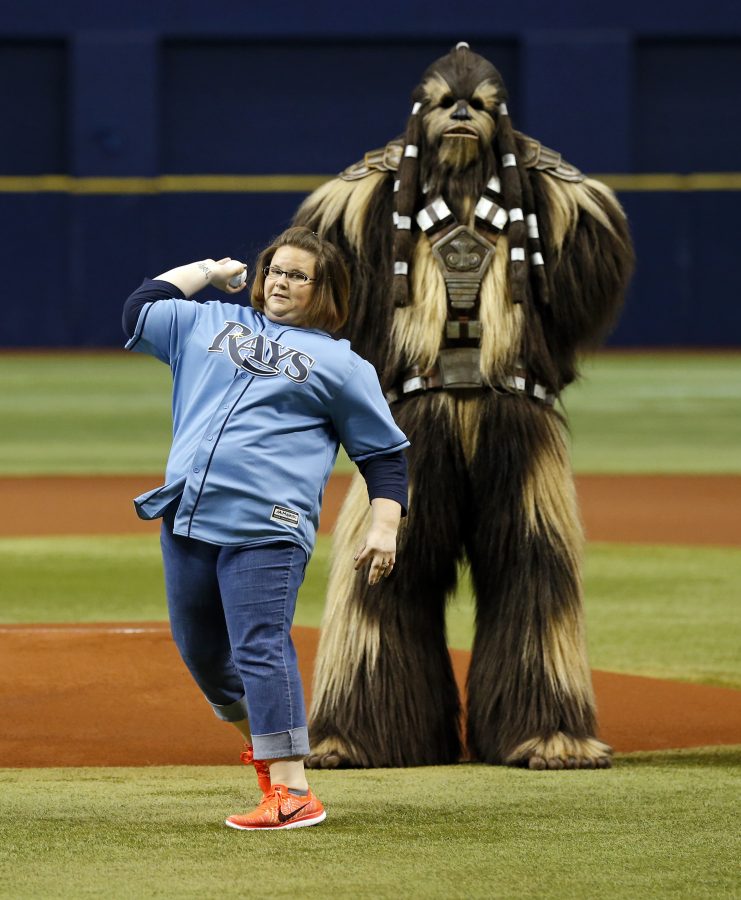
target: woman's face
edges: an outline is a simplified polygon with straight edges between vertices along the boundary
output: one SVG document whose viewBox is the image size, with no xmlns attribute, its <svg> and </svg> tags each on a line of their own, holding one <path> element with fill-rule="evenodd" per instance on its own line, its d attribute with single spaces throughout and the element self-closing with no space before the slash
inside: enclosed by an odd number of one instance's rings
<svg viewBox="0 0 741 900">
<path fill-rule="evenodd" d="M 264 287 L 265 300 L 264 311 L 268 319 L 276 323 L 302 326 L 306 320 L 307 314 L 314 292 L 314 285 L 313 281 L 303 283 L 298 277 L 288 277 L 295 273 L 300 273 L 313 280 L 316 275 L 316 261 L 313 253 L 290 246 L 281 246 L 276 251 L 270 264 L 271 272 L 266 276 Z M 281 274 L 275 274 L 279 269 Z"/>
</svg>

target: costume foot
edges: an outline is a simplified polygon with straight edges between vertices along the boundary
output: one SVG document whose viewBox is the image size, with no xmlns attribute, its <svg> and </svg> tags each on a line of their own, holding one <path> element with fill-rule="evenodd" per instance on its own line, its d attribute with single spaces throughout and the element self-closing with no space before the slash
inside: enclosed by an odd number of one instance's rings
<svg viewBox="0 0 741 900">
<path fill-rule="evenodd" d="M 524 767 L 535 770 L 546 770 L 611 768 L 612 764 L 612 748 L 595 738 L 576 738 L 559 732 L 547 737 L 533 738 L 521 744 L 504 759 L 507 765 Z"/>
<path fill-rule="evenodd" d="M 314 769 L 361 768 L 366 766 L 358 758 L 358 754 L 353 754 L 348 745 L 336 738 L 326 738 L 313 747 L 304 762 L 307 768 Z"/>
<path fill-rule="evenodd" d="M 305 767 L 311 769 L 332 769 L 349 767 L 350 763 L 338 754 L 334 753 L 320 754 L 312 753 L 305 758 Z"/>
</svg>

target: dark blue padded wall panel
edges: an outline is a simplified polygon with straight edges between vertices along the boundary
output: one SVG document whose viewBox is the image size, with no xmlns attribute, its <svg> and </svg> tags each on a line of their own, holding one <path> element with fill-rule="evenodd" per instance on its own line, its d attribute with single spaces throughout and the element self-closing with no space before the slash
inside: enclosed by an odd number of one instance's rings
<svg viewBox="0 0 741 900">
<path fill-rule="evenodd" d="M 65 43 L 58 41 L 0 41 L 0 118 L 4 138 L 0 142 L 0 175 L 28 175 L 66 172 L 67 168 L 66 141 L 67 97 L 67 60 Z"/>
<path fill-rule="evenodd" d="M 639 41 L 636 46 L 635 61 L 634 163 L 636 171 L 655 172 L 738 171 L 741 166 L 741 38 L 723 40 L 697 39 Z"/>
<path fill-rule="evenodd" d="M 3 195 L 2 213 L 16 224 L 3 251 L 14 260 L 14 271 L 29 272 L 43 259 L 43 271 L 30 288 L 27 279 L 6 285 L 7 296 L 0 328 L 0 346 L 121 346 L 120 310 L 124 297 L 146 276 L 153 276 L 180 263 L 209 256 L 228 255 L 245 259 L 252 269 L 256 253 L 287 224 L 303 196 L 299 194 L 173 194 L 156 197 L 81 197 L 20 195 Z M 622 317 L 608 343 L 612 346 L 708 346 L 731 347 L 741 345 L 741 308 L 734 293 L 736 256 L 731 225 L 741 217 L 741 193 L 711 194 L 634 193 L 620 195 L 633 229 L 638 259 L 636 277 Z M 718 232 L 709 231 L 701 224 L 711 218 L 718 222 Z"/>
<path fill-rule="evenodd" d="M 392 30 L 370 6 L 334 14 L 322 8 L 291 17 L 283 5 L 258 18 L 246 4 L 232 6 L 235 15 L 216 22 L 206 8 L 190 1 L 177 22 L 165 23 L 159 7 L 96 8 L 94 20 L 82 15 L 82 4 L 74 0 L 55 18 L 36 16 L 33 28 L 2 28 L 8 10 L 0 12 L 0 108 L 4 128 L 0 151 L 0 176 L 62 173 L 83 178 L 169 174 L 283 174 L 334 173 L 403 130 L 409 109 L 409 94 L 428 65 L 461 38 L 500 67 L 512 95 L 510 107 L 516 125 L 555 147 L 584 170 L 613 173 L 741 171 L 741 7 L 734 7 L 713 32 L 687 24 L 700 8 L 687 6 L 650 27 L 650 4 L 615 8 L 613 23 L 603 8 L 582 1 L 536 14 L 533 0 L 497 13 L 496 28 L 488 12 L 443 14 L 421 1 L 399 6 Z M 6 275 L 0 346 L 118 346 L 121 341 L 119 318 L 122 299 L 142 277 L 191 259 L 225 254 L 253 259 L 257 250 L 286 225 L 303 196 L 299 194 L 147 194 L 148 182 L 139 194 L 0 193 L 0 266 Z M 613 346 L 741 346 L 741 306 L 735 296 L 738 222 L 741 218 L 741 191 L 627 192 L 620 195 L 630 217 L 638 255 L 637 273 L 623 316 L 610 341 Z M 14 21 L 29 15 L 26 4 L 13 6 Z M 43 270 L 30 289 L 27 273 L 40 265 Z"/>
<path fill-rule="evenodd" d="M 691 232 L 690 251 L 692 255 L 689 314 L 690 327 L 685 339 L 686 344 L 741 346 L 741 304 L 739 296 L 739 234 L 738 223 L 741 219 L 741 192 L 733 193 L 699 193 L 692 195 L 690 209 Z"/>
<path fill-rule="evenodd" d="M 360 36 L 386 41 L 398 36 L 437 37 L 472 40 L 478 35 L 495 37 L 530 28 L 561 30 L 566 29 L 621 28 L 649 34 L 676 34 L 725 33 L 732 29 L 741 30 L 741 8 L 732 0 L 705 0 L 701 3 L 684 0 L 624 0 L 620 3 L 596 3 L 592 0 L 562 0 L 558 3 L 545 3 L 541 0 L 519 0 L 515 3 L 489 4 L 476 0 L 376 0 L 366 3 L 349 3 L 345 0 L 327 0 L 309 5 L 305 0 L 286 0 L 273 4 L 248 3 L 243 0 L 221 0 L 215 7 L 198 0 L 127 0 L 114 4 L 78 0 L 25 0 L 15 3 L 5 3 L 0 10 L 0 28 L 32 34 L 97 29 L 150 29 L 167 33 L 185 34 L 201 39 L 214 34 L 233 33 L 272 40 L 279 34 L 300 40 L 318 36 L 338 41 Z"/>
<path fill-rule="evenodd" d="M 154 275 L 154 268 L 160 267 L 159 271 L 191 260 L 228 256 L 239 258 L 248 263 L 252 275 L 255 257 L 274 237 L 288 226 L 294 213 L 305 195 L 296 193 L 250 194 L 169 194 L 158 198 L 158 238 L 149 254 L 148 271 L 142 274 Z"/>
<path fill-rule="evenodd" d="M 0 346 L 75 346 L 81 342 L 69 329 L 67 310 L 70 261 L 67 242 L 70 212 L 74 199 L 62 194 L 0 194 L 0 222 L 3 226 L 0 247 L 0 265 L 4 273 L 2 314 L 0 318 Z"/>
<path fill-rule="evenodd" d="M 641 192 L 620 196 L 629 219 L 637 256 L 636 274 L 622 316 L 608 343 L 613 346 L 661 346 L 736 347 L 741 345 L 741 305 L 738 300 L 736 267 L 738 256 L 735 222 L 741 218 L 741 192 L 656 193 Z"/>
<path fill-rule="evenodd" d="M 120 324 L 122 301 L 142 280 L 180 264 L 202 258 L 228 256 L 246 260 L 253 274 L 255 257 L 271 238 L 287 226 L 303 194 L 172 194 L 160 196 L 70 196 L 62 194 L 0 194 L 0 212 L 15 224 L 2 249 L 3 258 L 12 259 L 15 277 L 6 278 L 4 311 L 0 322 L 0 347 L 121 346 L 124 339 Z M 38 271 L 38 276 L 29 279 L 28 273 Z"/>
<path fill-rule="evenodd" d="M 625 172 L 630 168 L 630 141 L 632 112 L 630 79 L 625 77 L 630 68 L 632 53 L 630 35 L 622 32 L 597 32 L 583 30 L 570 32 L 539 32 L 526 35 L 523 51 L 523 103 L 511 109 L 514 122 L 548 146 L 557 149 L 572 163 L 586 172 Z"/>
<path fill-rule="evenodd" d="M 619 322 L 609 341 L 612 346 L 631 346 L 642 344 L 649 346 L 683 345 L 687 340 L 692 299 L 690 293 L 690 269 L 692 258 L 689 251 L 690 235 L 689 216 L 685 198 L 669 193 L 638 193 L 623 195 L 620 199 L 628 216 L 637 256 L 634 280 Z"/>
<path fill-rule="evenodd" d="M 66 313 L 70 329 L 75 336 L 75 343 L 93 347 L 120 344 L 120 311 L 123 293 L 128 294 L 131 282 L 138 284 L 143 260 L 147 260 L 152 249 L 157 245 L 159 229 L 157 202 L 155 198 L 143 196 L 92 196 L 76 197 L 71 211 L 68 241 L 68 251 L 71 264 L 66 302 Z"/>
<path fill-rule="evenodd" d="M 71 130 L 70 173 L 79 176 L 152 176 L 157 174 L 157 151 L 158 131 L 156 81 L 158 43 L 155 35 L 144 33 L 105 33 L 85 32 L 70 44 L 70 73 L 71 87 L 70 110 Z"/>
<path fill-rule="evenodd" d="M 162 169 L 170 173 L 333 173 L 403 132 L 410 107 L 409 96 L 429 64 L 452 48 L 448 41 L 404 44 L 355 42 L 335 43 L 278 41 L 268 42 L 167 42 L 162 49 L 161 79 Z M 514 42 L 477 43 L 475 49 L 497 64 L 513 96 L 517 95 L 518 56 Z"/>
</svg>

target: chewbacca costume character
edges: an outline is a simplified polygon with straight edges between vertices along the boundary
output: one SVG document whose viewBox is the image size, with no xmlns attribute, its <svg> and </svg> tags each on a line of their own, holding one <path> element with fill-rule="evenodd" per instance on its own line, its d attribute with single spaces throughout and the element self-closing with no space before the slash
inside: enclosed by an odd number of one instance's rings
<svg viewBox="0 0 741 900">
<path fill-rule="evenodd" d="M 632 250 L 624 214 L 611 191 L 564 162 L 559 155 L 511 128 L 504 83 L 496 68 L 462 44 L 428 68 L 415 92 L 405 136 L 375 151 L 306 198 L 295 218 L 342 247 L 352 267 L 351 321 L 345 332 L 356 351 L 373 362 L 382 378 L 397 424 L 409 436 L 410 512 L 399 533 L 399 569 L 375 588 L 351 564 L 369 512 L 362 479 L 356 474 L 336 527 L 333 564 L 314 683 L 309 765 L 373 767 L 455 763 L 461 757 L 460 704 L 446 643 L 444 609 L 465 556 L 470 564 L 476 599 L 476 631 L 468 680 L 467 748 L 474 760 L 545 768 L 610 766 L 611 749 L 595 738 L 595 705 L 585 645 L 580 570 L 582 539 L 564 421 L 553 405 L 563 388 L 576 378 L 576 354 L 597 344 L 615 319 L 632 266 Z"/>
</svg>

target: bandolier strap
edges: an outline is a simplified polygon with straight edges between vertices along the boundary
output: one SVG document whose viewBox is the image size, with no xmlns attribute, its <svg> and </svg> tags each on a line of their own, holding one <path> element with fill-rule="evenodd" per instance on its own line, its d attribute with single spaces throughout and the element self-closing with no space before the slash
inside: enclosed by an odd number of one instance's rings
<svg viewBox="0 0 741 900">
<path fill-rule="evenodd" d="M 399 379 L 396 386 L 387 392 L 386 399 L 389 404 L 432 390 L 493 390 L 503 394 L 510 393 L 523 394 L 548 406 L 554 406 L 557 394 L 550 392 L 546 386 L 528 377 L 524 369 L 518 368 L 500 384 L 489 386 L 483 382 L 479 365 L 479 350 L 473 347 L 442 349 L 433 366 L 423 371 L 417 366 L 413 366 L 405 371 Z"/>
</svg>

